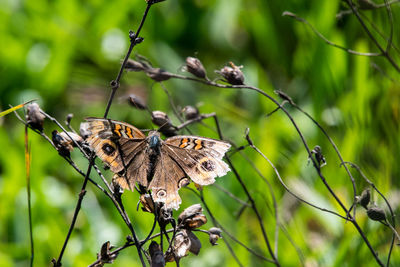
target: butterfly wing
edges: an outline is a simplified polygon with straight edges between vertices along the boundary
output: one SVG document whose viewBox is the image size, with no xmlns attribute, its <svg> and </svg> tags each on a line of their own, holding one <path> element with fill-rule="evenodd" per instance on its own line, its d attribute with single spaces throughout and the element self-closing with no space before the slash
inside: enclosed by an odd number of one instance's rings
<svg viewBox="0 0 400 267">
<path fill-rule="evenodd" d="M 138 176 L 147 170 L 137 171 L 141 166 L 146 163 L 145 149 L 147 145 L 145 141 L 146 136 L 142 132 L 132 125 L 122 122 L 112 120 L 97 118 L 86 118 L 87 122 L 81 123 L 81 132 L 89 146 L 91 147 L 96 154 L 106 165 L 110 167 L 111 171 L 118 174 L 121 173 L 115 180 L 124 188 L 133 189 L 134 184 L 136 181 Z M 147 185 L 146 175 L 145 178 L 146 183 L 143 185 Z M 124 181 L 120 180 L 123 178 L 127 179 Z"/>
<path fill-rule="evenodd" d="M 181 199 L 178 193 L 179 188 L 188 184 L 189 180 L 186 176 L 185 172 L 170 154 L 166 151 L 167 147 L 161 145 L 161 151 L 160 156 L 155 167 L 155 170 L 153 178 L 149 184 L 148 188 L 152 190 L 152 194 L 153 200 L 157 202 L 161 202 L 165 203 L 165 208 L 169 209 L 171 208 L 178 209 L 181 203 Z"/>
<path fill-rule="evenodd" d="M 231 145 L 229 143 L 222 141 L 213 139 L 194 136 L 176 136 L 164 140 L 167 148 L 166 151 L 170 157 L 174 158 L 175 160 L 188 176 L 196 183 L 202 185 L 206 185 L 214 183 L 217 176 L 223 176 L 230 170 L 228 165 L 222 160 L 223 156 L 227 152 Z"/>
</svg>

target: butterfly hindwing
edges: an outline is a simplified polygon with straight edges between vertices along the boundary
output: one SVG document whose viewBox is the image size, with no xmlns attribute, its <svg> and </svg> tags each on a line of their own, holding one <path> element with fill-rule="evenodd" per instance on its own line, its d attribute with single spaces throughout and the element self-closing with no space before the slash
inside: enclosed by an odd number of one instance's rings
<svg viewBox="0 0 400 267">
<path fill-rule="evenodd" d="M 166 147 L 161 145 L 161 151 L 160 156 L 156 165 L 154 175 L 148 187 L 148 188 L 152 190 L 152 194 L 153 200 L 157 202 L 164 202 L 167 209 L 171 208 L 178 209 L 181 203 L 181 199 L 178 193 L 179 188 L 188 184 L 190 180 L 187 178 L 185 173 L 178 163 L 165 151 Z"/>
</svg>

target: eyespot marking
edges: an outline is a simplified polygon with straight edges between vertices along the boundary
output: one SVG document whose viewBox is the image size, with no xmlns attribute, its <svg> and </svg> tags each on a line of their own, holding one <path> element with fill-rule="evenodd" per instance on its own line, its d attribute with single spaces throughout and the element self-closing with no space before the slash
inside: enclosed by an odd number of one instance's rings
<svg viewBox="0 0 400 267">
<path fill-rule="evenodd" d="M 164 189 L 160 189 L 156 194 L 158 198 L 162 198 L 161 199 L 166 197 L 167 194 L 165 190 Z"/>
<path fill-rule="evenodd" d="M 102 147 L 103 152 L 107 155 L 110 156 L 115 152 L 115 148 L 109 144 L 107 143 L 105 143 Z"/>
<path fill-rule="evenodd" d="M 214 170 L 215 170 L 215 163 L 211 160 L 207 159 L 203 161 L 202 160 L 201 165 L 202 169 L 206 171 L 210 172 Z"/>
<path fill-rule="evenodd" d="M 181 179 L 180 179 L 178 183 L 178 187 L 181 188 L 187 186 L 190 182 L 191 181 L 187 178 L 185 177 Z"/>
</svg>

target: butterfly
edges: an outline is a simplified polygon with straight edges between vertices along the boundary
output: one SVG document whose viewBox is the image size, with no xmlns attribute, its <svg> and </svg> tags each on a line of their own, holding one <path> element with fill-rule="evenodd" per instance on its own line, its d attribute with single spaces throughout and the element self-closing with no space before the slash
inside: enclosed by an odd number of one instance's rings
<svg viewBox="0 0 400 267">
<path fill-rule="evenodd" d="M 148 136 L 135 127 L 127 123 L 114 120 L 99 118 L 88 118 L 81 125 L 80 129 L 82 135 L 89 146 L 111 171 L 115 173 L 114 178 L 121 188 L 133 191 L 136 183 L 150 191 L 154 202 L 163 202 L 166 209 L 178 209 L 181 203 L 181 199 L 178 193 L 178 189 L 191 183 L 189 178 L 198 185 L 208 185 L 214 183 L 217 176 L 224 176 L 231 169 L 222 159 L 231 146 L 228 142 L 202 137 L 185 135 L 181 136 L 175 136 L 162 140 L 158 131 L 150 131 Z"/>
</svg>

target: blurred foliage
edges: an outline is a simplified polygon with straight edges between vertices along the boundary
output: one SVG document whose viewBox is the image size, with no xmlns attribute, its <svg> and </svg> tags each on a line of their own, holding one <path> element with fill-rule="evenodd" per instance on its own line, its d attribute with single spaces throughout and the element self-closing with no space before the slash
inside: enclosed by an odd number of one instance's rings
<svg viewBox="0 0 400 267">
<path fill-rule="evenodd" d="M 217 76 L 213 72 L 230 61 L 243 66 L 247 84 L 259 87 L 271 95 L 276 88 L 289 94 L 295 102 L 319 121 L 336 143 L 345 160 L 356 163 L 387 197 L 397 213 L 400 200 L 399 185 L 400 166 L 397 157 L 400 153 L 400 92 L 399 73 L 382 57 L 354 56 L 326 44 L 305 25 L 281 14 L 287 9 L 306 19 L 331 41 L 361 52 L 378 52 L 353 15 L 337 19 L 335 14 L 348 8 L 340 1 L 301 0 L 297 1 L 233 0 L 168 0 L 152 7 L 142 32 L 143 41 L 133 52 L 146 56 L 156 67 L 180 73 L 186 56 L 196 56 L 201 59 L 211 79 Z M 63 122 L 68 113 L 75 113 L 71 124 L 77 129 L 85 117 L 103 115 L 110 90 L 109 82 L 116 77 L 123 56 L 129 44 L 128 31 L 136 29 L 145 8 L 145 0 L 89 0 L 85 1 L 71 0 L 45 1 L 0 0 L 0 111 L 36 97 L 43 110 Z M 341 211 L 319 179 L 311 165 L 307 163 L 307 154 L 294 128 L 282 111 L 266 117 L 276 106 L 252 91 L 213 88 L 186 81 L 171 80 L 164 83 L 177 106 L 197 105 L 202 113 L 216 112 L 220 120 L 224 136 L 240 145 L 245 145 L 244 132 L 247 126 L 256 145 L 274 162 L 285 181 L 296 193 L 321 206 Z M 334 216 L 313 209 L 293 200 L 279 183 L 271 167 L 253 151 L 247 149 L 243 152 L 253 161 L 271 183 L 278 200 L 280 219 L 284 229 L 279 234 L 278 257 L 283 266 L 300 266 L 302 258 L 307 266 L 376 266 L 375 260 L 354 227 Z M 83 180 L 42 137 L 30 132 L 32 163 L 31 167 L 33 232 L 35 240 L 35 266 L 48 266 L 52 257 L 57 257 L 67 232 Z M 0 262 L 2 266 L 27 266 L 29 259 L 28 219 L 24 165 L 24 127 L 12 114 L 0 119 Z M 85 266 L 93 262 L 102 244 L 109 240 L 114 246 L 122 245 L 129 232 L 110 201 L 90 184 L 77 223 L 64 257 L 63 266 Z M 141 73 L 125 73 L 109 117 L 131 123 L 140 128 L 153 128 L 148 114 L 131 108 L 123 98 L 131 92 L 145 98 L 152 110 L 164 110 L 177 123 L 164 90 Z M 217 219 L 239 240 L 266 256 L 266 248 L 254 213 L 249 208 L 236 218 L 241 205 L 212 186 L 204 188 L 205 198 Z M 351 183 L 334 152 L 321 132 L 303 115 L 288 106 L 311 148 L 318 143 L 328 163 L 323 172 L 339 197 L 350 207 L 353 198 Z M 269 237 L 273 237 L 275 223 L 270 196 L 266 184 L 237 152 L 233 157 L 234 163 L 260 208 Z M 183 266 L 235 266 L 235 261 L 222 240 L 217 248 L 211 246 L 206 235 L 199 234 L 204 247 L 198 256 L 189 256 L 181 261 Z M 378 223 L 367 220 L 364 210 L 358 209 L 357 218 L 382 260 L 386 260 L 392 232 Z M 136 211 L 138 193 L 126 192 L 123 196 L 135 228 L 142 239 L 152 226 L 152 215 Z M 361 12 L 385 34 L 390 32 L 385 8 Z M 261 266 L 266 264 L 226 237 L 244 266 Z M 217 180 L 218 184 L 245 201 L 245 194 L 232 173 Z M 113 266 L 140 266 L 135 249 L 123 250 Z M 392 7 L 394 22 L 394 44 L 400 47 L 399 30 L 400 5 L 395 3 Z M 183 200 L 182 209 L 200 201 L 188 190 L 183 189 L 179 191 Z M 196 135 L 217 137 L 215 131 L 201 125 L 190 126 Z M 71 156 L 84 171 L 87 164 L 76 150 Z M 391 266 L 400 266 L 400 254 L 396 246 L 393 252 Z M 357 173 L 353 172 L 360 193 L 367 185 Z M 45 131 L 49 135 L 55 126 L 46 120 Z M 392 49 L 395 62 L 400 63 L 398 54 Z M 383 205 L 377 194 L 373 194 L 373 200 Z M 386 40 L 375 34 L 379 42 L 384 45 Z M 204 122 L 214 128 L 212 119 Z M 210 219 L 205 228 L 213 227 Z"/>
</svg>

